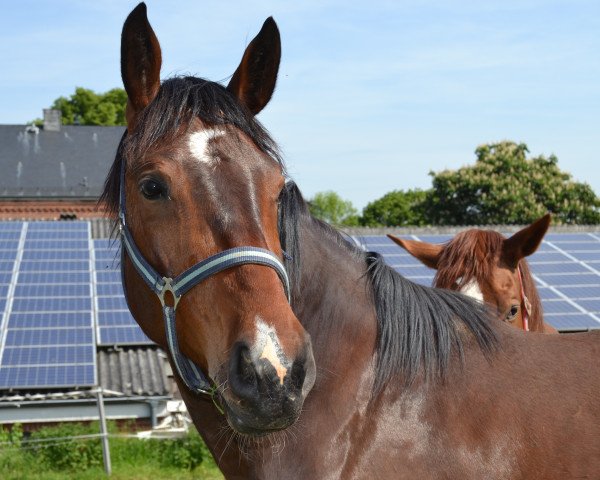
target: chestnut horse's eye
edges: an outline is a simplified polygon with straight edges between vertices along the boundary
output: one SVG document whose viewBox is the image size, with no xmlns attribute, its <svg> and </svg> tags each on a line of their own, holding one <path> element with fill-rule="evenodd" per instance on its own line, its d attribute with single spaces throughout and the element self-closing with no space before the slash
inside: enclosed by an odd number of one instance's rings
<svg viewBox="0 0 600 480">
<path fill-rule="evenodd" d="M 165 189 L 163 185 L 159 182 L 155 180 L 149 179 L 142 182 L 140 186 L 140 191 L 147 199 L 151 200 L 155 200 L 163 197 L 165 193 Z"/>
<path fill-rule="evenodd" d="M 516 316 L 517 315 L 519 310 L 519 306 L 517 305 L 513 305 L 510 310 L 506 317 L 507 320 L 510 321 L 514 321 Z"/>
</svg>

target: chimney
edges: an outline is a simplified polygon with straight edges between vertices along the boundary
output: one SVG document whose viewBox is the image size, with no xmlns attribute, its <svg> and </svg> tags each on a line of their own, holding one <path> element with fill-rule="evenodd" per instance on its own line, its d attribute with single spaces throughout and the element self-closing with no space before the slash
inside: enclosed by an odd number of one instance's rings
<svg viewBox="0 0 600 480">
<path fill-rule="evenodd" d="M 56 131 L 56 132 L 60 131 L 61 125 L 61 111 L 53 109 L 43 109 L 44 119 L 43 125 L 44 131 Z"/>
</svg>

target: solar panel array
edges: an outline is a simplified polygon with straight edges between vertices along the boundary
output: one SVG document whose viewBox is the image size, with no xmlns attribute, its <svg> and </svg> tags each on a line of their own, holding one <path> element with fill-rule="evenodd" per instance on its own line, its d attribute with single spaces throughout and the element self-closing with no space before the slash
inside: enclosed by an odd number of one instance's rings
<svg viewBox="0 0 600 480">
<path fill-rule="evenodd" d="M 85 222 L 60 223 L 54 222 L 0 222 L 0 256 L 3 262 L 2 280 L 4 288 L 3 313 L 1 333 L 0 388 L 61 387 L 76 385 L 94 385 L 96 381 L 94 326 L 91 291 L 90 234 L 90 225 Z"/>
<path fill-rule="evenodd" d="M 118 249 L 107 240 L 91 240 L 90 222 L 0 222 L 0 389 L 25 389 L 93 386 L 97 383 L 96 350 L 97 345 L 127 345 L 151 343 L 134 321 L 127 308 L 120 280 Z"/>
<path fill-rule="evenodd" d="M 98 319 L 98 341 L 99 345 L 138 344 L 148 344 L 152 343 L 141 330 L 133 318 L 128 309 L 122 286 L 120 272 L 120 248 L 119 243 L 108 239 L 98 239 L 94 241 L 96 292 Z"/>
<path fill-rule="evenodd" d="M 118 243 L 107 239 L 92 240 L 90 223 L 79 222 L 0 222 L 0 389 L 25 389 L 93 386 L 97 383 L 96 350 L 98 346 L 151 344 L 128 311 L 121 283 L 119 268 L 120 252 Z M 600 234 L 590 233 L 572 234 L 548 234 L 538 251 L 529 260 L 543 301 L 546 320 L 561 331 L 600 328 Z M 364 236 L 353 238 L 366 249 L 380 252 L 391 266 L 413 281 L 427 285 L 432 283 L 434 271 L 426 267 L 384 236 Z M 448 241 L 452 235 L 423 235 L 410 238 L 437 243 Z"/>
<path fill-rule="evenodd" d="M 600 328 L 600 233 L 548 233 L 539 248 L 528 260 L 542 300 L 545 320 L 560 331 L 574 331 Z M 385 236 L 356 236 L 355 240 L 367 250 L 376 251 L 382 254 L 388 264 L 406 277 L 420 284 L 431 285 L 435 271 L 425 266 Z M 411 235 L 403 237 L 433 243 L 444 243 L 451 239 L 454 235 Z"/>
</svg>

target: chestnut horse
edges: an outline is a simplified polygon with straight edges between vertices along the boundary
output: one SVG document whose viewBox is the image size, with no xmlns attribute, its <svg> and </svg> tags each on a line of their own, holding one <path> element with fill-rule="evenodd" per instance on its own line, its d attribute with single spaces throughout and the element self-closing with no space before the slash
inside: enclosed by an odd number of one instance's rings
<svg viewBox="0 0 600 480">
<path fill-rule="evenodd" d="M 178 77 L 160 82 L 161 51 L 147 18 L 145 5 L 139 4 L 125 22 L 122 37 L 122 74 L 128 97 L 126 130 L 105 185 L 103 198 L 118 216 L 122 242 L 122 273 L 130 310 L 146 334 L 168 352 L 180 390 L 195 424 L 227 479 L 556 479 L 594 477 L 600 470 L 600 334 L 530 337 L 499 322 L 490 321 L 482 305 L 456 292 L 413 284 L 388 267 L 379 255 L 365 252 L 348 243 L 338 232 L 312 217 L 295 184 L 286 181 L 276 145 L 255 118 L 274 92 L 280 56 L 280 38 L 275 22 L 269 18 L 247 48 L 227 87 L 195 77 Z"/>
<path fill-rule="evenodd" d="M 507 239 L 498 232 L 490 230 L 472 229 L 459 233 L 450 241 L 445 244 L 437 244 L 400 238 L 393 235 L 387 236 L 428 267 L 437 270 L 433 283 L 435 287 L 460 291 L 482 301 L 491 306 L 499 318 L 516 327 L 528 331 L 557 333 L 556 329 L 544 322 L 542 306 L 533 277 L 525 257 L 532 255 L 538 248 L 550 224 L 551 216 L 547 214 Z"/>
</svg>

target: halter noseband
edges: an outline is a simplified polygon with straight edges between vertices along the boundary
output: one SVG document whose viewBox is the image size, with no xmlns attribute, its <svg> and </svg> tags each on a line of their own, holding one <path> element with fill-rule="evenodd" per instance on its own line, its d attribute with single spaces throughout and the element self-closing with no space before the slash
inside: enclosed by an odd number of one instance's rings
<svg viewBox="0 0 600 480">
<path fill-rule="evenodd" d="M 207 394 L 212 397 L 216 407 L 222 412 L 221 408 L 214 399 L 215 389 L 211 382 L 197 365 L 180 351 L 176 331 L 175 312 L 181 297 L 193 287 L 214 274 L 239 265 L 252 264 L 263 265 L 274 269 L 282 282 L 289 302 L 290 294 L 289 280 L 286 270 L 279 258 L 273 253 L 262 248 L 245 246 L 232 248 L 218 253 L 199 262 L 174 278 L 164 277 L 158 273 L 145 259 L 136 245 L 126 223 L 125 200 L 125 160 L 122 159 L 120 182 L 119 215 L 119 227 L 122 247 L 121 252 L 121 271 L 123 286 L 124 282 L 123 256 L 126 251 L 135 269 L 148 286 L 159 298 L 162 308 L 168 346 L 179 375 L 189 389 L 196 393 Z M 169 291 L 174 299 L 172 307 L 165 303 L 165 295 Z"/>
</svg>

